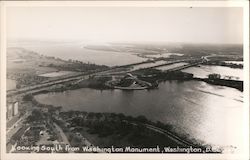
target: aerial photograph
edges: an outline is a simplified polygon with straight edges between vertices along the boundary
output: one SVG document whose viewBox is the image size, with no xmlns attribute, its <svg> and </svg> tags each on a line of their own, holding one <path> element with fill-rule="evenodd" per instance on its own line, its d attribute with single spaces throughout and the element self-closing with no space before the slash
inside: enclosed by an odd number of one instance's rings
<svg viewBox="0 0 250 160">
<path fill-rule="evenodd" d="M 6 8 L 6 36 L 7 40 L 6 55 L 6 152 L 11 154 L 20 153 L 97 153 L 157 153 L 166 154 L 177 153 L 184 154 L 191 153 L 234 154 L 244 152 L 244 142 L 243 135 L 244 129 L 243 118 L 244 114 L 243 95 L 244 90 L 243 35 L 243 7 L 145 7 L 51 6 L 11 6 Z"/>
</svg>

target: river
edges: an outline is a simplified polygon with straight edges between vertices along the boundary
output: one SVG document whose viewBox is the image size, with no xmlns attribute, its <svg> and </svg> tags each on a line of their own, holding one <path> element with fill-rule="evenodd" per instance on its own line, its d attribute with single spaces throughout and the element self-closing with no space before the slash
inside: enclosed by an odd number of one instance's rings
<svg viewBox="0 0 250 160">
<path fill-rule="evenodd" d="M 244 80 L 243 73 L 243 69 L 233 68 L 222 66 L 215 66 L 205 65 L 202 65 L 198 66 L 187 68 L 181 71 L 191 73 L 195 76 L 193 77 L 203 78 L 207 78 L 209 74 L 211 74 L 216 73 L 221 75 L 221 78 L 225 78 L 227 79 L 229 75 L 232 78 L 230 79 L 239 80 L 243 81 Z"/>
<path fill-rule="evenodd" d="M 84 48 L 84 44 L 80 42 L 74 42 L 76 43 L 71 42 L 49 43 L 42 42 L 40 43 L 36 42 L 30 43 L 26 43 L 22 42 L 24 43 L 17 43 L 19 44 L 12 43 L 7 46 L 12 47 L 22 47 L 29 50 L 33 51 L 46 56 L 51 56 L 63 59 L 64 60 L 68 60 L 70 59 L 75 60 L 79 60 L 86 63 L 92 63 L 100 65 L 115 66 L 125 65 L 135 63 L 141 62 L 149 59 L 147 58 L 143 58 L 136 55 L 136 53 L 128 52 L 119 52 L 109 51 L 93 50 Z"/>
<path fill-rule="evenodd" d="M 41 103 L 51 104 L 57 106 L 62 106 L 64 110 L 79 110 L 91 112 L 109 112 L 122 113 L 133 116 L 144 115 L 150 120 L 157 121 L 173 125 L 176 132 L 185 135 L 202 143 L 225 147 L 232 146 L 237 147 L 235 152 L 240 152 L 243 147 L 239 139 L 243 131 L 243 93 L 238 90 L 232 88 L 212 85 L 199 81 L 188 81 L 184 82 L 170 81 L 160 84 L 158 89 L 147 91 L 148 90 L 132 91 L 110 90 L 103 91 L 86 88 L 62 92 L 41 94 L 34 97 Z M 83 47 L 82 43 L 61 43 L 55 44 L 45 43 L 32 44 L 27 43 L 20 46 L 44 55 L 58 57 L 64 59 L 74 59 L 97 64 L 102 64 L 110 66 L 130 64 L 147 60 L 147 58 L 138 57 L 135 53 L 123 52 L 117 52 L 90 50 Z M 198 67 L 193 67 L 182 70 L 185 72 L 193 73 L 195 77 L 205 78 L 208 74 L 215 73 L 220 73 L 223 77 L 228 76 L 238 77 L 235 79 L 243 80 L 243 70 L 219 66 L 207 66 L 201 65 Z M 155 63 L 135 66 L 135 68 L 142 68 L 156 65 L 166 62 L 160 61 Z M 163 70 L 169 69 L 172 65 L 159 68 Z"/>
<path fill-rule="evenodd" d="M 211 144 L 215 146 L 220 146 L 227 147 L 232 145 L 238 148 L 236 152 L 242 149 L 241 142 L 238 137 L 241 137 L 243 127 L 242 123 L 243 111 L 243 93 L 233 88 L 212 85 L 199 81 L 188 81 L 182 82 L 172 81 L 168 81 L 164 83 L 160 83 L 159 89 L 151 90 L 132 91 L 112 90 L 106 90 L 102 91 L 93 89 L 86 88 L 62 92 L 41 94 L 34 97 L 41 103 L 50 104 L 57 106 L 63 106 L 63 110 L 78 110 L 92 112 L 109 112 L 122 113 L 134 116 L 143 115 L 154 121 L 161 121 L 161 122 L 173 125 L 176 131 L 182 134 L 206 144 Z"/>
</svg>

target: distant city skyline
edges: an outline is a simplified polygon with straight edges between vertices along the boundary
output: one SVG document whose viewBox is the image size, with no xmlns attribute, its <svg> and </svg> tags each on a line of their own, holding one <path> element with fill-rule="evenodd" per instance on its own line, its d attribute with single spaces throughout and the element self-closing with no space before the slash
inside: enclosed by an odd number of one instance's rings
<svg viewBox="0 0 250 160">
<path fill-rule="evenodd" d="M 9 7 L 6 12 L 7 26 L 7 39 L 18 39 L 63 40 L 81 40 L 103 42 L 121 41 L 152 42 L 173 42 L 194 43 L 243 44 L 243 9 L 238 7 L 190 7 L 116 7 Z"/>
</svg>

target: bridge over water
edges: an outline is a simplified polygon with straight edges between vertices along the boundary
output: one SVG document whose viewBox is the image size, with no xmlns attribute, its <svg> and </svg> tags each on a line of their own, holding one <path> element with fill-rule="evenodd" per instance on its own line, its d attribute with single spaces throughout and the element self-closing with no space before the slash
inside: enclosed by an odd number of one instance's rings
<svg viewBox="0 0 250 160">
<path fill-rule="evenodd" d="M 185 69 L 191 67 L 196 66 L 200 64 L 202 64 L 202 62 L 197 62 L 193 63 L 190 63 L 182 66 L 176 67 L 165 71 L 177 71 Z"/>
<path fill-rule="evenodd" d="M 19 94 L 23 94 L 34 93 L 45 90 L 50 89 L 50 87 L 57 85 L 62 84 L 69 82 L 86 80 L 87 79 L 91 76 L 95 76 L 118 74 L 122 74 L 132 72 L 128 70 L 129 71 L 112 72 L 119 68 L 121 68 L 125 66 L 118 66 L 120 67 L 115 67 L 105 71 L 98 71 L 91 73 L 87 74 L 85 73 L 81 73 L 77 75 L 64 78 L 46 82 L 39 84 L 22 88 L 15 90 L 13 90 L 7 91 L 7 95 L 8 97 Z M 186 59 L 182 60 L 178 60 L 164 63 L 165 64 L 155 65 L 157 66 L 147 67 L 143 69 L 150 68 L 155 68 L 157 67 L 169 65 L 182 62 L 189 62 L 189 64 L 172 68 L 165 71 L 175 71 L 184 69 L 190 67 L 198 65 L 202 63 L 203 62 L 202 59 L 195 59 L 197 60 L 191 59 Z M 125 67 L 129 66 L 135 66 L 140 64 L 142 63 L 136 63 L 134 64 L 126 65 Z M 153 63 L 150 61 L 146 62 L 142 62 L 145 63 Z"/>
</svg>

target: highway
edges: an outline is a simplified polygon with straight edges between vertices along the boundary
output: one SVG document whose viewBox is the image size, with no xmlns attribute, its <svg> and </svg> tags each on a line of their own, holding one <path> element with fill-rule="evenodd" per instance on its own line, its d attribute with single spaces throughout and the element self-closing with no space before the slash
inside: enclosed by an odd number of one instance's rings
<svg viewBox="0 0 250 160">
<path fill-rule="evenodd" d="M 72 81 L 79 80 L 83 80 L 88 78 L 89 76 L 98 75 L 110 74 L 109 72 L 115 71 L 116 69 L 121 68 L 134 66 L 146 63 L 151 63 L 154 61 L 147 61 L 143 62 L 137 63 L 114 67 L 108 70 L 102 71 L 97 71 L 93 73 L 85 74 L 87 73 L 81 73 L 77 75 L 72 76 L 60 79 L 47 82 L 44 82 L 44 83 L 31 86 L 25 87 L 15 90 L 11 90 L 7 91 L 7 96 L 11 96 L 22 93 L 37 89 L 47 87 L 54 85 L 60 84 Z"/>
<path fill-rule="evenodd" d="M 93 74 L 88 74 L 90 75 L 81 75 L 74 77 L 69 77 L 64 79 L 52 81 L 53 82 L 48 82 L 32 86 L 21 88 L 17 90 L 12 90 L 7 92 L 7 96 L 10 96 L 18 94 L 25 92 L 26 92 L 37 89 L 46 87 L 50 87 L 50 86 L 64 83 L 76 80 L 82 79 L 86 79 Z"/>
<path fill-rule="evenodd" d="M 114 71 L 118 68 L 124 67 L 122 66 L 113 68 L 110 69 L 105 71 L 101 71 L 93 73 L 85 74 L 87 73 L 81 73 L 77 75 L 69 77 L 64 78 L 62 79 L 58 79 L 53 81 L 45 82 L 44 83 L 26 87 L 20 88 L 21 89 L 7 91 L 7 95 L 8 97 L 13 96 L 19 94 L 23 94 L 23 93 L 27 94 L 29 93 L 33 93 L 47 89 L 48 89 L 52 86 L 65 83 L 68 82 L 80 80 L 85 80 L 89 78 L 90 76 L 101 75 L 107 75 L 112 74 L 112 71 Z M 189 62 L 195 60 L 193 59 L 187 59 L 183 60 L 178 60 L 155 66 L 146 68 L 155 68 L 161 66 L 170 65 L 176 63 L 185 62 Z M 171 69 L 172 71 L 177 70 L 179 70 L 196 65 L 200 64 L 202 62 L 196 62 L 198 63 L 194 63 L 187 65 Z M 129 71 L 122 71 L 118 73 L 120 74 L 125 73 L 131 72 Z M 135 66 L 139 64 L 137 63 L 135 64 L 131 64 L 128 66 Z M 151 63 L 153 62 L 149 62 L 147 63 Z M 181 67 L 185 67 L 183 68 Z"/>
<path fill-rule="evenodd" d="M 42 83 L 43 84 L 39 84 L 31 86 L 20 88 L 21 89 L 7 91 L 7 96 L 11 96 L 15 95 L 29 92 L 33 91 L 33 93 L 37 91 L 34 90 L 44 90 L 46 88 L 51 87 L 51 86 L 60 84 L 77 80 L 83 80 L 87 79 L 91 76 L 98 75 L 111 74 L 108 72 L 111 72 L 118 68 L 122 67 L 124 66 L 120 66 L 120 67 L 111 68 L 111 69 L 105 71 L 101 71 L 93 73 L 85 74 L 87 73 L 80 73 L 80 74 L 69 77 L 68 77 L 61 79 L 56 80 Z M 133 65 L 136 65 L 138 64 L 136 62 L 136 64 Z M 130 66 L 132 65 L 134 64 L 131 64 Z M 42 88 L 44 89 L 41 89 Z"/>
</svg>

